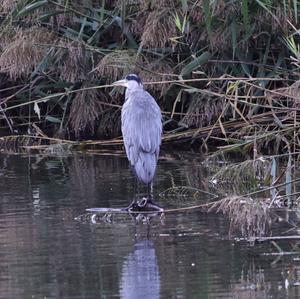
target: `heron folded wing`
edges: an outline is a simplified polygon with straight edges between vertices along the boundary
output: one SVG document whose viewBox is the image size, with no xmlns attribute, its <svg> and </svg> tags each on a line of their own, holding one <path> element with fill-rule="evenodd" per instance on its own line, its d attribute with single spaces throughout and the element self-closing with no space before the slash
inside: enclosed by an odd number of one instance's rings
<svg viewBox="0 0 300 299">
<path fill-rule="evenodd" d="M 130 102 L 125 102 L 125 103 L 122 108 L 122 128 L 121 126 L 126 153 L 131 165 L 135 164 L 138 158 L 138 147 L 136 146 L 136 142 L 134 137 L 136 133 L 135 128 L 132 122 L 131 123 L 132 106 Z"/>
<path fill-rule="evenodd" d="M 161 141 L 161 120 L 160 123 L 159 123 L 146 116 L 145 118 L 139 120 L 140 125 L 139 126 L 139 130 L 140 130 L 139 134 L 138 143 L 140 147 L 141 150 L 148 153 L 154 153 L 159 149 Z"/>
<path fill-rule="evenodd" d="M 133 97 L 125 102 L 122 108 L 122 132 L 126 151 L 129 161 L 133 165 L 137 162 L 140 152 L 151 153 L 158 156 L 161 139 L 162 125 L 160 108 L 150 94 L 146 92 L 142 94 L 135 93 Z"/>
<path fill-rule="evenodd" d="M 139 140 L 140 148 L 145 152 L 154 153 L 159 149 L 161 141 L 162 123 L 161 118 L 161 114 L 160 109 L 153 97 L 147 92 L 143 92 L 143 99 L 138 100 L 137 108 L 138 106 L 135 122 L 136 120 L 137 127 L 139 131 L 137 136 L 139 136 Z"/>
<path fill-rule="evenodd" d="M 130 163 L 132 166 L 135 165 L 138 159 L 138 154 L 137 147 L 131 144 L 132 145 L 129 145 L 125 143 L 125 148 L 128 159 L 130 162 Z"/>
</svg>

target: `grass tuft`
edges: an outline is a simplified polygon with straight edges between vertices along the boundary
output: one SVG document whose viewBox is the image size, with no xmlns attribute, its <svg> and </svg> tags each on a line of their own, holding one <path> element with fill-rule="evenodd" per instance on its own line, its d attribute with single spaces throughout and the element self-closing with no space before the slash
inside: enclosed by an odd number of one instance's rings
<svg viewBox="0 0 300 299">
<path fill-rule="evenodd" d="M 2 52 L 0 56 L 0 72 L 8 74 L 11 80 L 15 80 L 18 78 L 28 76 L 35 70 L 40 63 L 42 59 L 46 56 L 47 51 L 47 47 L 44 45 L 51 43 L 55 41 L 55 37 L 52 32 L 51 32 L 46 29 L 38 27 L 34 27 L 27 29 L 17 29 L 14 36 L 10 39 L 10 38 L 2 43 Z"/>
</svg>

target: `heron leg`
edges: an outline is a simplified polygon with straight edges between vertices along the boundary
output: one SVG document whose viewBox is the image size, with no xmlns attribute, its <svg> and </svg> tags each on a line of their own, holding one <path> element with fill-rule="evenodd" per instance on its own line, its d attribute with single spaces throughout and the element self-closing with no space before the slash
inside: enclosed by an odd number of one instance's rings
<svg viewBox="0 0 300 299">
<path fill-rule="evenodd" d="M 153 200 L 153 182 L 152 182 L 148 184 L 147 185 L 147 197 L 150 202 Z"/>
<path fill-rule="evenodd" d="M 138 203 L 138 197 L 139 187 L 139 183 L 137 178 L 135 175 L 134 181 L 134 185 L 133 189 L 134 193 L 132 202 L 125 208 L 124 209 L 124 210 L 129 211 L 135 209 Z"/>
<path fill-rule="evenodd" d="M 144 197 L 137 201 L 137 203 L 140 208 L 144 208 L 149 203 L 147 202 L 151 202 L 153 197 L 152 192 L 152 182 L 146 185 L 147 191 L 147 197 Z"/>
<path fill-rule="evenodd" d="M 153 198 L 153 181 L 151 181 L 150 186 L 150 197 L 152 201 Z"/>
<path fill-rule="evenodd" d="M 135 175 L 134 184 L 134 199 L 135 203 L 138 196 L 138 180 L 136 176 Z"/>
<path fill-rule="evenodd" d="M 151 183 L 147 184 L 147 197 L 143 197 L 142 199 L 138 201 L 138 206 L 141 207 L 146 207 L 148 203 L 149 204 L 152 204 L 153 202 L 153 182 L 149 182 Z"/>
<path fill-rule="evenodd" d="M 151 210 L 159 212 L 164 211 L 162 210 L 164 209 L 154 202 L 153 197 L 153 182 L 149 183 L 146 187 L 147 189 L 147 196 L 139 199 L 139 194 L 135 192 L 135 198 L 131 205 L 126 209 L 129 211 L 138 210 L 140 209 L 141 211 L 146 210 Z M 137 187 L 139 186 L 138 184 L 138 180 L 136 180 Z"/>
</svg>

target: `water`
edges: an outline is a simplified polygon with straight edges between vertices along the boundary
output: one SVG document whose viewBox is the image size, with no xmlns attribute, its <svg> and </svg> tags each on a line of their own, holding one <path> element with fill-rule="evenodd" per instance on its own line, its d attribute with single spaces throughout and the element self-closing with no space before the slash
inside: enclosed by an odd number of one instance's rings
<svg viewBox="0 0 300 299">
<path fill-rule="evenodd" d="M 299 298 L 300 294 L 299 282 L 299 255 L 294 252 L 290 255 L 278 256 L 275 246 L 268 242 L 253 245 L 245 241 L 238 241 L 228 235 L 229 225 L 226 217 L 213 213 L 195 212 L 166 214 L 164 220 L 154 216 L 150 224 L 136 223 L 127 215 L 116 216 L 112 222 L 102 222 L 95 224 L 73 220 L 84 212 L 87 207 L 117 207 L 124 206 L 131 201 L 133 194 L 133 177 L 130 171 L 125 157 L 118 156 L 78 153 L 62 157 L 41 155 L 0 155 L 0 186 L 1 190 L 0 225 L 0 298 L 179 298 Z M 172 186 L 197 185 L 209 192 L 206 168 L 193 156 L 181 158 L 166 153 L 159 165 L 155 186 L 156 194 Z M 193 199 L 187 198 L 183 204 L 181 198 L 172 202 L 160 199 L 163 205 L 172 206 L 194 204 Z M 299 246 L 296 242 L 279 245 L 281 246 Z"/>
</svg>

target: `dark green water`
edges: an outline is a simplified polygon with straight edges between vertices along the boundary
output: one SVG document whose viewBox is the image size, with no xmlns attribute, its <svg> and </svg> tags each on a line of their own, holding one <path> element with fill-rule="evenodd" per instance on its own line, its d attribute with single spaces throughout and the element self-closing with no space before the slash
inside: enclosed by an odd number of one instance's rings
<svg viewBox="0 0 300 299">
<path fill-rule="evenodd" d="M 128 216 L 122 216 L 110 223 L 83 223 L 73 219 L 84 213 L 86 208 L 95 207 L 115 207 L 124 206 L 131 201 L 133 194 L 133 178 L 125 158 L 112 156 L 76 154 L 63 157 L 39 155 L 7 155 L 1 154 L 0 162 L 0 298 L 177 298 L 299 298 L 300 294 L 299 282 L 300 264 L 298 255 L 287 255 L 280 258 L 269 254 L 277 251 L 271 243 L 263 243 L 252 246 L 245 241 L 239 242 L 228 238 L 228 221 L 221 215 L 197 212 L 166 214 L 164 219 L 153 218 L 150 224 L 136 223 Z M 155 185 L 156 196 L 160 192 L 174 185 L 191 185 L 209 189 L 206 170 L 202 168 L 201 163 L 192 156 L 184 159 L 166 154 L 160 162 Z M 166 206 L 178 204 L 167 200 L 161 199 L 161 203 Z"/>
</svg>

